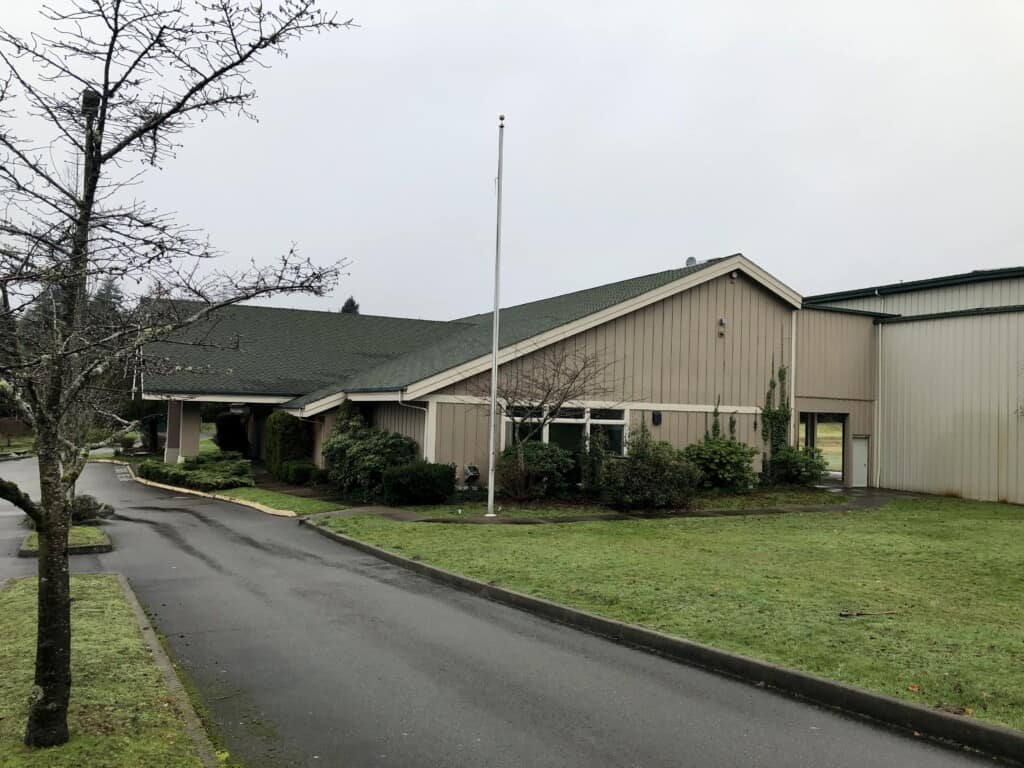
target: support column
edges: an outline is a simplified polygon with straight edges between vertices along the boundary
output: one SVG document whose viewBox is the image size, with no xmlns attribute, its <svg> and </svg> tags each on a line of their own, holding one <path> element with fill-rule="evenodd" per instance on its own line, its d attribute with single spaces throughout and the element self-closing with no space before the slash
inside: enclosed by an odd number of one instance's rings
<svg viewBox="0 0 1024 768">
<path fill-rule="evenodd" d="M 180 423 L 179 458 L 193 457 L 198 455 L 201 427 L 201 421 L 200 404 L 192 402 L 182 404 Z"/>
<path fill-rule="evenodd" d="M 177 463 L 180 453 L 180 440 L 182 409 L 182 402 L 177 400 L 169 400 L 167 407 L 167 423 L 164 460 L 167 463 Z"/>
</svg>

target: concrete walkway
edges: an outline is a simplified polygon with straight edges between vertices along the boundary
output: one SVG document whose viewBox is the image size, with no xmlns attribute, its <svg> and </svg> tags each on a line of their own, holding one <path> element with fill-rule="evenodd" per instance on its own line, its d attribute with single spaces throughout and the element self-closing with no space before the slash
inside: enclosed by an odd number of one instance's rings
<svg viewBox="0 0 1024 768">
<path fill-rule="evenodd" d="M 992 765 L 988 762 L 615 644 L 444 587 L 320 537 L 291 521 L 223 502 L 182 496 L 134 483 L 110 464 L 88 466 L 79 488 L 115 505 L 119 516 L 106 528 L 117 547 L 111 554 L 73 558 L 75 571 L 119 571 L 125 573 L 221 732 L 227 748 L 250 768 L 273 766 L 557 768 L 728 766 L 770 768 L 890 766 L 932 768 Z M 13 557 L 23 533 L 16 510 L 0 502 L 0 578 L 32 574 L 34 563 Z M 0 465 L 0 476 L 34 488 L 32 460 Z"/>
</svg>

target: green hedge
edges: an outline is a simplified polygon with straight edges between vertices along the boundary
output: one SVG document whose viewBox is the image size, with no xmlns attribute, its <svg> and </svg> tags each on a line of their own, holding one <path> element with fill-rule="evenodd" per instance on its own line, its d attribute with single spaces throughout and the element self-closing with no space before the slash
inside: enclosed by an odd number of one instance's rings
<svg viewBox="0 0 1024 768">
<path fill-rule="evenodd" d="M 309 460 L 296 460 L 294 461 L 287 461 L 282 464 L 281 470 L 278 476 L 282 481 L 294 485 L 305 485 L 322 481 L 323 477 L 325 473 Z"/>
<path fill-rule="evenodd" d="M 183 462 L 175 464 L 168 464 L 156 459 L 149 459 L 139 466 L 137 472 L 143 478 L 157 482 L 205 491 L 213 491 L 254 485 L 251 470 L 251 463 L 236 452 L 228 452 L 224 454 L 214 454 L 189 458 Z"/>
<path fill-rule="evenodd" d="M 279 410 L 272 413 L 266 420 L 264 431 L 266 468 L 271 475 L 286 482 L 295 482 L 283 476 L 285 465 L 292 462 L 303 461 L 308 464 L 311 451 L 311 437 L 304 423 L 295 416 Z"/>
<path fill-rule="evenodd" d="M 388 468 L 408 463 L 414 460 L 417 454 L 417 442 L 397 433 L 364 426 L 357 418 L 345 420 L 344 426 L 325 444 L 324 455 L 330 466 L 328 474 L 331 483 L 342 493 L 370 501 L 383 493 L 383 474 Z"/>
<path fill-rule="evenodd" d="M 435 464 L 421 459 L 401 465 L 390 467 L 384 471 L 382 480 L 384 499 L 388 504 L 397 505 L 420 504 L 436 504 L 444 502 L 455 493 L 455 466 L 451 464 Z"/>
<path fill-rule="evenodd" d="M 647 428 L 643 425 L 631 433 L 628 442 L 627 457 L 610 462 L 605 466 L 602 489 L 607 502 L 618 509 L 648 512 L 686 508 L 691 502 L 701 482 L 701 472 L 683 456 L 683 452 L 667 442 L 653 440 Z"/>
<path fill-rule="evenodd" d="M 701 441 L 687 446 L 683 451 L 685 458 L 697 467 L 702 473 L 703 487 L 734 491 L 741 491 L 750 489 L 756 481 L 756 474 L 753 467 L 753 460 L 758 450 L 733 438 L 707 436 Z"/>
<path fill-rule="evenodd" d="M 809 446 L 799 449 L 790 446 L 786 446 L 775 452 L 772 460 L 769 481 L 773 483 L 812 486 L 820 483 L 828 467 L 827 463 L 819 449 Z"/>
<path fill-rule="evenodd" d="M 572 453 L 556 445 L 532 440 L 508 447 L 499 458 L 496 467 L 497 486 L 501 493 L 517 501 L 556 497 L 564 494 L 568 487 L 566 476 L 575 465 Z"/>
</svg>

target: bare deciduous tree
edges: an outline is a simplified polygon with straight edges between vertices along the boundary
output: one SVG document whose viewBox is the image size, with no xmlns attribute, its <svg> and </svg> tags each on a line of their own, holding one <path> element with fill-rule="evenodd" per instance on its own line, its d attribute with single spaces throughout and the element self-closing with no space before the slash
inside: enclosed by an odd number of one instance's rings
<svg viewBox="0 0 1024 768">
<path fill-rule="evenodd" d="M 604 362 L 595 354 L 576 351 L 562 345 L 551 345 L 531 354 L 509 362 L 499 369 L 496 399 L 502 416 L 512 422 L 512 444 L 518 444 L 536 438 L 542 431 L 564 408 L 574 406 L 584 401 L 601 399 L 609 395 L 613 389 L 608 374 L 611 363 Z M 490 378 L 482 376 L 472 381 L 471 388 L 472 395 L 490 399 Z"/>
<path fill-rule="evenodd" d="M 219 255 L 203 237 L 134 198 L 133 190 L 146 168 L 170 159 L 185 128 L 216 113 L 247 116 L 255 95 L 249 75 L 302 36 L 352 25 L 321 11 L 314 0 L 278 0 L 266 5 L 254 0 L 68 0 L 61 6 L 42 6 L 51 33 L 22 38 L 0 26 L 0 374 L 0 397 L 36 430 L 41 495 L 37 501 L 12 482 L 0 480 L 0 496 L 27 513 L 39 532 L 38 639 L 25 743 L 45 748 L 68 740 L 67 713 L 70 694 L 70 604 L 67 547 L 72 491 L 88 457 L 87 432 L 99 424 L 126 429 L 131 425 L 109 408 L 112 379 L 165 364 L 146 357 L 146 347 L 211 318 L 219 309 L 252 298 L 292 292 L 324 294 L 336 281 L 342 264 L 316 265 L 290 249 L 273 263 L 226 272 L 211 261 Z M 122 287 L 120 312 L 91 311 L 90 293 L 111 280 Z"/>
</svg>

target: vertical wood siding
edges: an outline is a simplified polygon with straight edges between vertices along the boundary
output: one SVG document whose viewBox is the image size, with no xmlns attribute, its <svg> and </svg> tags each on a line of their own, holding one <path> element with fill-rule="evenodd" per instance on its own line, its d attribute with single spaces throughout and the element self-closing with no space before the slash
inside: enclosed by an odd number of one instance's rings
<svg viewBox="0 0 1024 768">
<path fill-rule="evenodd" d="M 1024 404 L 1024 312 L 882 325 L 882 369 L 879 405 L 880 482 L 883 487 L 943 494 L 956 494 L 969 498 L 1024 503 L 1024 420 L 1019 410 Z"/>
<path fill-rule="evenodd" d="M 691 404 L 713 404 L 719 395 L 723 404 L 756 406 L 761 404 L 774 361 L 776 366 L 788 364 L 791 350 L 792 308 L 742 274 L 736 279 L 723 276 L 558 343 L 557 347 L 593 354 L 606 366 L 604 395 L 597 399 L 631 402 L 650 402 Z M 490 375 L 485 373 L 438 391 L 444 394 L 479 394 L 487 389 Z M 719 318 L 725 318 L 724 335 L 719 335 Z M 525 355 L 519 364 L 529 365 L 533 355 Z"/>
<path fill-rule="evenodd" d="M 821 397 L 860 400 L 874 400 L 877 381 L 876 367 L 877 363 L 876 328 L 871 317 L 824 311 L 805 309 L 797 313 L 797 350 L 794 383 L 796 397 Z"/>
<path fill-rule="evenodd" d="M 463 483 L 466 465 L 474 465 L 478 467 L 482 475 L 480 484 L 485 485 L 489 467 L 488 444 L 489 437 L 487 408 L 478 405 L 439 403 L 435 405 L 437 409 L 435 461 L 439 463 L 451 463 L 456 465 L 457 482 Z"/>
<path fill-rule="evenodd" d="M 986 281 L 957 286 L 929 288 L 902 293 L 829 302 L 833 306 L 904 315 L 917 315 L 985 307 L 1019 305 L 1024 303 L 1024 278 Z"/>
<path fill-rule="evenodd" d="M 411 438 L 417 443 L 419 455 L 423 456 L 423 445 L 425 430 L 426 415 L 423 410 L 395 403 L 373 404 L 370 410 L 370 425 L 377 428 L 395 432 Z"/>
</svg>

